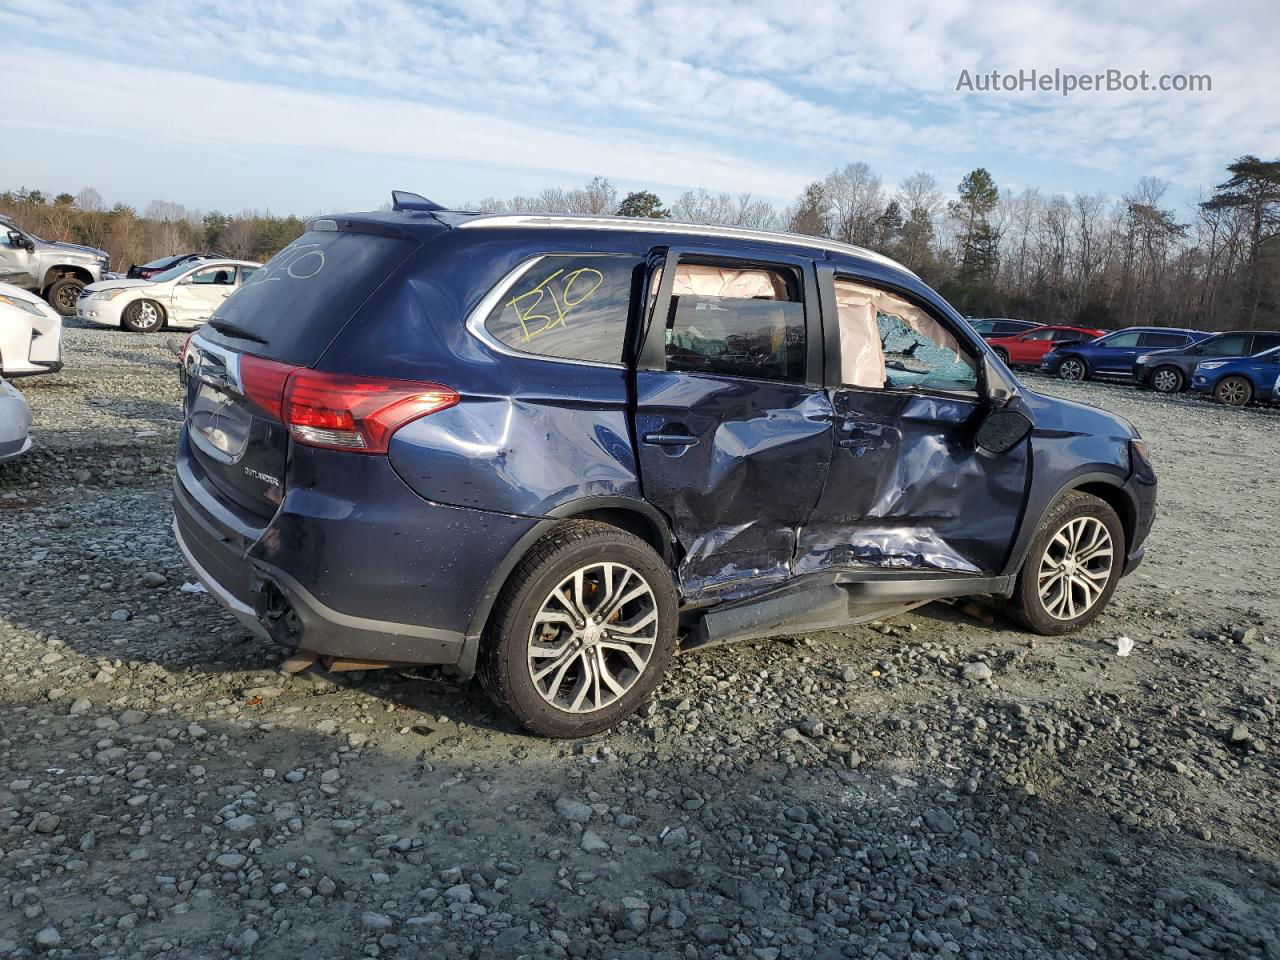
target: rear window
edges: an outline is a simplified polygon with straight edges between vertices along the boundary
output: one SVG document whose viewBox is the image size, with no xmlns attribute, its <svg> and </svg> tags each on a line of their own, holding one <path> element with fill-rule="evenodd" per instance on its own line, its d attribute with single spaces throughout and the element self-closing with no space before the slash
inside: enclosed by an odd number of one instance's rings
<svg viewBox="0 0 1280 960">
<path fill-rule="evenodd" d="M 209 328 L 202 334 L 236 349 L 298 365 L 312 366 L 368 298 L 419 246 L 417 240 L 348 231 L 314 231 L 304 234 L 251 274 L 214 314 L 210 323 L 222 321 L 266 342 L 238 338 Z"/>
</svg>

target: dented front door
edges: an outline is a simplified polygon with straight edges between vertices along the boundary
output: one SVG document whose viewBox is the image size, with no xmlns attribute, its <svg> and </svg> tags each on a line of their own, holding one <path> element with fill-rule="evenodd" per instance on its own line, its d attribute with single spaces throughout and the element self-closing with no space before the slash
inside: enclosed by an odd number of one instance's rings
<svg viewBox="0 0 1280 960">
<path fill-rule="evenodd" d="M 651 306 L 649 323 L 636 373 L 635 431 L 644 496 L 669 517 L 683 554 L 678 568 L 682 595 L 688 601 L 749 595 L 791 577 L 797 530 L 818 502 L 832 453 L 831 402 L 821 386 L 821 341 L 817 328 L 817 299 L 812 264 L 799 258 L 746 258 L 701 249 L 668 252 Z"/>
<path fill-rule="evenodd" d="M 998 456 L 978 448 L 974 437 L 990 408 L 980 393 L 978 348 L 936 307 L 912 302 L 855 275 L 837 277 L 834 268 L 826 265 L 818 272 L 828 324 L 828 377 L 834 416 L 834 446 L 827 482 L 819 502 L 799 534 L 795 570 L 799 575 L 843 568 L 881 568 L 992 576 L 1002 572 L 1021 518 L 1029 481 L 1029 439 Z"/>
</svg>

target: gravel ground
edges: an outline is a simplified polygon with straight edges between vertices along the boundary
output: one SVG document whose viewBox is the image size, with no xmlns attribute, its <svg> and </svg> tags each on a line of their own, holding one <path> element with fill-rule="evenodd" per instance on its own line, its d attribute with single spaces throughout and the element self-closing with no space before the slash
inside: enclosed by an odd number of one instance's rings
<svg viewBox="0 0 1280 960">
<path fill-rule="evenodd" d="M 425 674 L 284 678 L 275 669 L 283 654 L 251 638 L 207 596 L 182 591 L 187 575 L 169 534 L 170 455 L 180 417 L 170 334 L 147 337 L 69 327 L 64 373 L 22 382 L 38 423 L 36 451 L 0 470 L 0 957 L 751 957 L 1280 957 L 1277 664 L 1280 642 L 1280 498 L 1274 494 L 1280 420 L 1275 410 L 1230 410 L 1190 397 L 1170 401 L 1114 385 L 1032 381 L 1045 390 L 1108 407 L 1130 418 L 1148 439 L 1162 484 L 1161 511 L 1143 568 L 1123 582 L 1106 614 L 1082 635 L 1045 640 L 935 604 L 886 622 L 679 657 L 653 704 L 610 735 L 579 743 L 532 740 L 494 715 L 480 693 Z"/>
</svg>

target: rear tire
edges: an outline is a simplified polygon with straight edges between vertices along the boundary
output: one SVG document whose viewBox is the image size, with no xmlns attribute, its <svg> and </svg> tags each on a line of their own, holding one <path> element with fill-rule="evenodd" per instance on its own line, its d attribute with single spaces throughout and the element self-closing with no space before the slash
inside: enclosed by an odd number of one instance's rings
<svg viewBox="0 0 1280 960">
<path fill-rule="evenodd" d="M 1116 511 L 1102 499 L 1080 491 L 1069 492 L 1053 505 L 1033 539 L 1009 604 L 1009 612 L 1026 627 L 1043 635 L 1060 635 L 1077 631 L 1092 622 L 1107 605 L 1122 572 L 1126 550 L 1124 530 Z"/>
<path fill-rule="evenodd" d="M 1182 391 L 1185 387 L 1185 377 L 1177 367 L 1165 366 L 1156 369 L 1151 373 L 1150 380 L 1151 387 L 1159 393 L 1172 394 Z"/>
<path fill-rule="evenodd" d="M 139 300 L 129 304 L 124 310 L 121 322 L 124 329 L 139 333 L 148 333 L 158 331 L 165 325 L 165 315 L 163 309 L 159 304 L 151 300 Z"/>
<path fill-rule="evenodd" d="M 1222 403 L 1233 406 L 1245 406 L 1253 399 L 1253 386 L 1246 378 L 1232 375 L 1224 378 L 1215 386 L 1214 393 L 1215 399 Z"/>
<path fill-rule="evenodd" d="M 61 278 L 49 286 L 47 293 L 47 301 L 60 316 L 66 317 L 75 316 L 77 301 L 86 284 L 81 280 L 72 276 L 66 276 Z"/>
<path fill-rule="evenodd" d="M 1075 356 L 1067 356 L 1058 363 L 1057 374 L 1060 379 L 1076 382 L 1085 381 L 1088 377 L 1088 368 L 1084 360 Z"/>
<path fill-rule="evenodd" d="M 634 712 L 648 698 L 664 674 L 676 647 L 678 601 L 672 574 L 662 559 L 642 539 L 612 526 L 594 521 L 563 521 L 535 545 L 514 570 L 495 603 L 483 641 L 478 674 L 488 696 L 528 730 L 547 737 L 570 738 L 589 736 L 610 728 Z"/>
</svg>

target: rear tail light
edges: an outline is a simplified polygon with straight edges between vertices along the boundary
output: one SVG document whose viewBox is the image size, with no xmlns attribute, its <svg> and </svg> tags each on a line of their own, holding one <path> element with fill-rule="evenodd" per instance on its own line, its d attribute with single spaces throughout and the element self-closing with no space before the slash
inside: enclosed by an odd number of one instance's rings
<svg viewBox="0 0 1280 960">
<path fill-rule="evenodd" d="M 293 365 L 245 354 L 240 356 L 239 366 L 242 388 L 246 396 L 276 420 L 283 420 L 282 408 L 285 386 L 290 375 L 303 368 Z"/>
<path fill-rule="evenodd" d="M 310 446 L 363 453 L 387 453 L 390 437 L 408 422 L 455 405 L 461 399 L 454 389 L 435 383 L 333 374 L 245 355 L 239 360 L 243 391 L 257 406 L 288 426 L 294 441 Z"/>
</svg>

